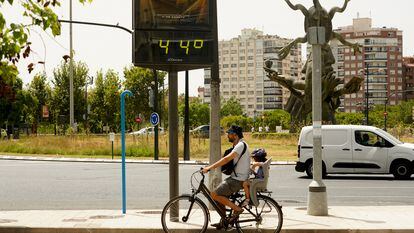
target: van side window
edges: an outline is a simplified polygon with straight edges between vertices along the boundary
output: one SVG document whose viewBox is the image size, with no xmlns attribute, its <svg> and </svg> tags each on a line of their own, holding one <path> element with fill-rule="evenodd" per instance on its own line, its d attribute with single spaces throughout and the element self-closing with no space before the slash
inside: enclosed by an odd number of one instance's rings
<svg viewBox="0 0 414 233">
<path fill-rule="evenodd" d="M 368 131 L 355 131 L 355 142 L 363 146 L 370 147 L 392 147 L 393 145 L 386 140 L 380 136 L 372 132 Z"/>
</svg>

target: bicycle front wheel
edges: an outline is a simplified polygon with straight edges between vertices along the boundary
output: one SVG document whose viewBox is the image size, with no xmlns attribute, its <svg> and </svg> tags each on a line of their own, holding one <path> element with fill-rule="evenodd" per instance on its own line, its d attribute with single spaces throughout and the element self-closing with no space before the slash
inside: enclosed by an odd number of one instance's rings
<svg viewBox="0 0 414 233">
<path fill-rule="evenodd" d="M 265 229 L 267 233 L 268 232 L 279 233 L 281 230 L 283 222 L 283 214 L 281 208 L 276 201 L 271 198 L 267 196 L 257 196 L 258 203 L 258 207 L 252 206 L 252 208 L 246 211 L 246 210 L 240 215 L 238 221 L 236 221 L 236 228 L 238 232 L 243 233 L 248 231 L 251 232 L 264 232 Z"/>
<path fill-rule="evenodd" d="M 204 203 L 199 199 L 194 197 L 194 198 L 190 195 L 184 195 L 173 198 L 169 201 L 163 209 L 161 218 L 162 226 L 164 231 L 169 233 L 180 232 L 184 232 L 188 230 L 194 230 L 194 232 L 198 232 L 202 233 L 206 231 L 208 224 L 208 210 Z"/>
</svg>

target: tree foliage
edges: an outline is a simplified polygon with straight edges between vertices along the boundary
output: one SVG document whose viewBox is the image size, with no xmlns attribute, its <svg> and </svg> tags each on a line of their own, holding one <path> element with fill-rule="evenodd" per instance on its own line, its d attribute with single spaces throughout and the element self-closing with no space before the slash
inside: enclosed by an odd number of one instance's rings
<svg viewBox="0 0 414 233">
<path fill-rule="evenodd" d="M 104 75 L 102 71 L 98 72 L 96 76 L 95 87 L 92 92 L 90 100 L 91 108 L 90 120 L 91 126 L 91 131 L 97 133 L 102 133 L 105 125 L 109 126 L 112 131 L 119 132 L 120 123 L 120 102 L 121 82 L 118 73 L 112 70 L 108 70 Z"/>
<path fill-rule="evenodd" d="M 222 102 L 221 107 L 220 113 L 221 117 L 230 116 L 238 116 L 243 114 L 243 110 L 241 105 L 239 101 L 234 97 L 231 97 L 229 100 L 225 101 Z"/>
<path fill-rule="evenodd" d="M 221 119 L 220 123 L 223 128 L 228 128 L 232 125 L 237 125 L 243 128 L 244 131 L 249 131 L 250 129 L 253 125 L 253 119 L 251 118 L 239 115 L 240 116 L 228 115 L 230 116 L 226 116 Z"/>
<path fill-rule="evenodd" d="M 53 75 L 54 76 L 52 81 L 53 87 L 51 106 L 51 111 L 55 117 L 64 116 L 67 123 L 69 120 L 69 116 L 70 110 L 69 106 L 70 102 L 69 83 L 69 63 L 63 62 L 62 61 L 61 65 L 54 70 Z M 75 122 L 83 122 L 83 116 L 86 110 L 85 87 L 86 82 L 88 75 L 88 68 L 86 64 L 81 62 L 73 62 L 73 75 L 74 109 L 74 118 Z"/>
<path fill-rule="evenodd" d="M 198 98 L 192 98 L 189 102 L 189 123 L 191 128 L 193 128 L 197 127 L 201 125 L 205 125 L 209 124 L 210 118 L 210 108 L 208 104 L 202 103 L 200 99 Z M 179 102 L 179 106 L 178 108 L 180 117 L 184 118 L 185 108 L 184 97 L 180 95 Z"/>
<path fill-rule="evenodd" d="M 152 111 L 149 105 L 149 89 L 153 88 L 152 82 L 154 81 L 154 74 L 152 70 L 138 67 L 131 66 L 124 69 L 124 74 L 125 80 L 123 83 L 124 88 L 131 91 L 134 95 L 131 97 L 126 97 L 126 114 L 127 116 L 126 120 L 128 125 L 127 128 L 137 128 L 135 123 L 133 123 L 135 117 L 142 116 L 146 121 L 144 124 L 149 122 L 149 118 Z M 158 71 L 157 75 L 158 77 L 158 87 L 159 93 L 158 104 L 160 110 L 161 108 L 162 97 L 161 88 L 164 84 L 166 73 Z"/>
</svg>

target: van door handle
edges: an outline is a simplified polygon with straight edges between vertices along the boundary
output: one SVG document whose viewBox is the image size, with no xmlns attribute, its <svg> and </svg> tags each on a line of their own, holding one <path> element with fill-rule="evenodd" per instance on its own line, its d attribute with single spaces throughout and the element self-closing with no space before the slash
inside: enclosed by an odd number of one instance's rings
<svg viewBox="0 0 414 233">
<path fill-rule="evenodd" d="M 355 151 L 362 151 L 362 149 L 355 149 Z"/>
<path fill-rule="evenodd" d="M 341 150 L 345 151 L 349 151 L 351 150 L 347 148 L 345 148 Z"/>
</svg>

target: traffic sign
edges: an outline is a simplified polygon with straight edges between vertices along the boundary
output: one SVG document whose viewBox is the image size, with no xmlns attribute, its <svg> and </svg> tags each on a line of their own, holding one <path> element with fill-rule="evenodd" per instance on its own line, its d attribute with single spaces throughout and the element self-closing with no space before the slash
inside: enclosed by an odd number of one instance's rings
<svg viewBox="0 0 414 233">
<path fill-rule="evenodd" d="M 385 117 L 386 116 L 388 115 L 388 112 L 385 112 L 383 113 Z"/>
<path fill-rule="evenodd" d="M 136 117 L 135 120 L 135 122 L 139 124 L 140 122 L 141 124 L 142 120 L 140 117 Z"/>
<path fill-rule="evenodd" d="M 154 112 L 155 113 L 152 113 L 150 117 L 150 121 L 153 126 L 155 126 L 159 124 L 159 118 L 160 120 L 158 113 Z"/>
</svg>

